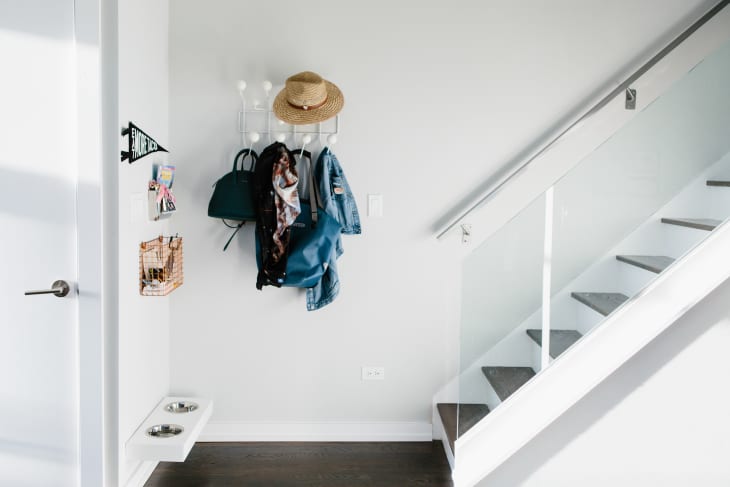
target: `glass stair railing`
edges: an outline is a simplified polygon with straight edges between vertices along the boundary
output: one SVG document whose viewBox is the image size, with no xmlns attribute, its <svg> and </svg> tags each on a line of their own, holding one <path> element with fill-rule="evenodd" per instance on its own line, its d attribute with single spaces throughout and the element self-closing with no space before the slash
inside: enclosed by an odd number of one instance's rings
<svg viewBox="0 0 730 487">
<path fill-rule="evenodd" d="M 672 86 L 656 100 L 484 242 L 472 250 L 462 262 L 459 394 L 458 402 L 437 405 L 452 451 L 456 440 L 515 393 L 526 383 L 532 380 L 619 307 L 630 304 L 647 284 L 711 233 L 714 228 L 730 216 L 730 94 L 730 42 L 718 49 Z"/>
</svg>

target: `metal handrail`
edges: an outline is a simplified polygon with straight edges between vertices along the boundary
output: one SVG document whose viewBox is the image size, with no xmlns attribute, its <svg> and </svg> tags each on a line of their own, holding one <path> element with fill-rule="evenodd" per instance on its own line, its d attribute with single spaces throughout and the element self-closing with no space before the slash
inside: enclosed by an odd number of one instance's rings
<svg viewBox="0 0 730 487">
<path fill-rule="evenodd" d="M 435 237 L 439 239 L 456 227 L 465 217 L 491 199 L 516 176 L 526 168 L 535 160 L 557 143 L 568 133 L 580 124 L 584 122 L 598 112 L 617 96 L 625 92 L 631 85 L 695 32 L 727 6 L 730 0 L 722 0 L 717 3 L 695 22 L 675 38 L 655 55 L 585 113 L 543 146 L 535 153 L 519 165 L 506 176 L 488 188 L 484 195 L 454 219 Z"/>
</svg>

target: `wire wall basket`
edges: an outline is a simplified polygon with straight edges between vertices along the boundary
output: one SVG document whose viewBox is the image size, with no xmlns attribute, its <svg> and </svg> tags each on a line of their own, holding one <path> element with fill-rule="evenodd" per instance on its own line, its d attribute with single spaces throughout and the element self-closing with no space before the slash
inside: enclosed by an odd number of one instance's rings
<svg viewBox="0 0 730 487">
<path fill-rule="evenodd" d="M 144 296 L 165 296 L 183 284 L 183 242 L 181 237 L 160 237 L 140 244 L 139 271 L 139 282 L 140 294 Z"/>
</svg>

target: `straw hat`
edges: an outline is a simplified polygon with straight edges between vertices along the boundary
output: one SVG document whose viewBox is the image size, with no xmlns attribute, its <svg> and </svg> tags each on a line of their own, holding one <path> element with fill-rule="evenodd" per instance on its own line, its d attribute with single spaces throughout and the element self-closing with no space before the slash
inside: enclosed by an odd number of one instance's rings
<svg viewBox="0 0 730 487">
<path fill-rule="evenodd" d="M 316 73 L 306 71 L 294 75 L 288 78 L 284 88 L 276 97 L 273 104 L 273 111 L 280 120 L 293 125 L 305 125 L 325 121 L 337 115 L 344 105 L 344 98 L 339 88 L 332 83 L 324 79 Z"/>
</svg>

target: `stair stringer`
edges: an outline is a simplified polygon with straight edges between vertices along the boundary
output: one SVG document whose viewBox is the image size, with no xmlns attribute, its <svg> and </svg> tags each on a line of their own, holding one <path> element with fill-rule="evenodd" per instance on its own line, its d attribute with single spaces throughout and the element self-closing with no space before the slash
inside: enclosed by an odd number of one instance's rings
<svg viewBox="0 0 730 487">
<path fill-rule="evenodd" d="M 495 410 L 456 441 L 455 467 L 453 477 L 457 486 L 472 486 L 488 475 L 634 355 L 723 282 L 730 277 L 730 224 L 724 222 L 706 238 L 609 317 L 548 367 L 526 384 Z"/>
</svg>

